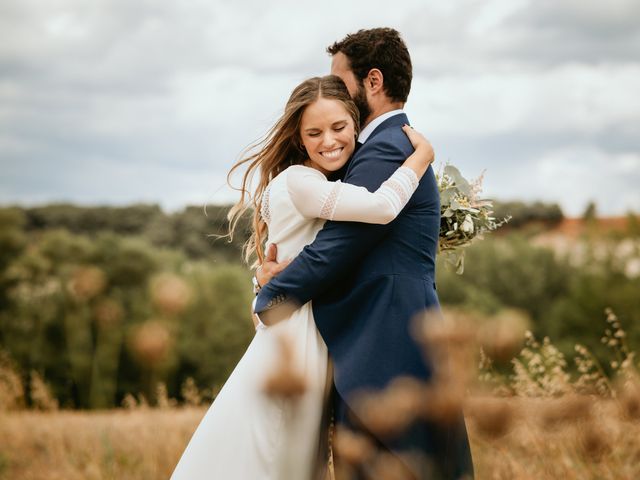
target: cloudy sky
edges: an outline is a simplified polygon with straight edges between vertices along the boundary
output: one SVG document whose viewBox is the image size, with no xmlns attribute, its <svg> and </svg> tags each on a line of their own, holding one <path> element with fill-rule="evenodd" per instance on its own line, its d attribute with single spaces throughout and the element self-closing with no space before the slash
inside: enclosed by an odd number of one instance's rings
<svg viewBox="0 0 640 480">
<path fill-rule="evenodd" d="M 138 201 L 158 203 L 171 210 L 185 205 L 228 202 L 236 197 L 225 185 L 225 174 L 244 147 L 262 135 L 278 116 L 292 88 L 306 77 L 328 73 L 330 60 L 324 49 L 330 43 L 359 28 L 390 25 L 403 33 L 414 62 L 414 82 L 406 109 L 412 123 L 434 143 L 437 160 L 454 162 L 470 178 L 486 170 L 485 193 L 493 198 L 559 202 L 568 215 L 580 215 L 590 199 L 597 202 L 600 213 L 617 214 L 640 209 L 640 11 L 638 0 L 454 0 L 450 2 L 418 0 L 353 2 L 325 0 L 321 2 L 237 0 L 0 0 L 0 204 L 34 205 L 54 201 L 120 205 Z"/>
</svg>

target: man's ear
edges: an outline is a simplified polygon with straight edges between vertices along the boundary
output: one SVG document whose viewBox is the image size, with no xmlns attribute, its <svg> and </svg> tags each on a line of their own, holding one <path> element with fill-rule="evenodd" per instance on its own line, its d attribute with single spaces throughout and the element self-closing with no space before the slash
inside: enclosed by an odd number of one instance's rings
<svg viewBox="0 0 640 480">
<path fill-rule="evenodd" d="M 383 92 L 384 77 L 382 73 L 379 69 L 375 68 L 370 70 L 367 76 L 364 80 L 364 84 L 366 89 L 373 95 Z"/>
</svg>

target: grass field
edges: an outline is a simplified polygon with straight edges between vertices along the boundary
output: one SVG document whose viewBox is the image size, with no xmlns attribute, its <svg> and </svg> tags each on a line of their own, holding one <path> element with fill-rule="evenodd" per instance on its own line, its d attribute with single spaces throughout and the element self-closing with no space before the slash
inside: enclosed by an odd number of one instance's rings
<svg viewBox="0 0 640 480">
<path fill-rule="evenodd" d="M 615 400 L 568 396 L 554 399 L 491 398 L 471 399 L 471 405 L 483 413 L 468 416 L 468 424 L 477 478 L 506 480 L 543 479 L 581 480 L 586 479 L 634 480 L 640 477 L 640 422 L 624 416 Z M 95 412 L 58 411 L 54 412 L 21 411 L 0 413 L 0 479 L 15 480 L 97 480 L 101 479 L 140 480 L 167 479 L 192 433 L 205 412 L 206 408 L 184 408 L 123 410 Z"/>
<path fill-rule="evenodd" d="M 162 410 L 158 409 L 116 410 L 97 412 L 58 411 L 54 412 L 22 411 L 0 413 L 0 479 L 45 480 L 63 480 L 134 479 L 139 480 L 168 479 L 183 449 L 205 411 L 201 408 Z"/>
<path fill-rule="evenodd" d="M 585 347 L 576 344 L 575 372 L 569 373 L 567 360 L 547 337 L 539 341 L 526 331 L 524 346 L 514 358 L 514 346 L 520 347 L 519 338 L 500 323 L 490 324 L 489 336 L 479 330 L 472 334 L 464 322 L 428 324 L 416 334 L 425 343 L 438 366 L 430 384 L 404 378 L 392 381 L 384 390 L 367 394 L 356 405 L 360 419 L 374 432 L 384 435 L 404 429 L 416 417 L 442 422 L 464 408 L 477 480 L 635 480 L 640 478 L 640 380 L 635 353 L 626 345 L 626 335 L 615 315 L 608 310 L 607 329 L 601 340 L 612 350 L 611 375 L 605 375 L 603 367 Z M 25 409 L 24 391 L 15 372 L 5 367 L 0 401 L 0 480 L 167 480 L 207 407 L 192 381 L 181 393 L 189 406 L 178 406 L 175 399 L 168 398 L 165 386 L 159 383 L 153 409 L 144 398 L 128 395 L 120 409 L 97 411 L 61 410 L 39 375 L 32 374 L 30 385 L 31 408 Z M 334 447 L 346 464 L 363 466 L 373 480 L 405 480 L 390 460 L 361 438 L 337 432 Z M 269 376 L 270 394 L 293 398 L 301 391 L 300 379 L 285 360 Z M 484 352 L 508 361 L 512 373 L 504 374 Z M 478 358 L 477 340 L 483 345 Z"/>
</svg>

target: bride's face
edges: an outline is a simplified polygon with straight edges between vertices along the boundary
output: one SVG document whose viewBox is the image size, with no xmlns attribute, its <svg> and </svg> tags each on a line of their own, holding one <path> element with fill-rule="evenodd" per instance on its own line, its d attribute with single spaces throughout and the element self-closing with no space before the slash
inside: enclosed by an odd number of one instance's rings
<svg viewBox="0 0 640 480">
<path fill-rule="evenodd" d="M 320 98 L 313 103 L 307 106 L 301 118 L 300 135 L 309 157 L 309 166 L 317 169 L 326 174 L 340 169 L 349 159 L 355 149 L 355 126 L 351 116 L 342 102 L 334 99 Z"/>
</svg>

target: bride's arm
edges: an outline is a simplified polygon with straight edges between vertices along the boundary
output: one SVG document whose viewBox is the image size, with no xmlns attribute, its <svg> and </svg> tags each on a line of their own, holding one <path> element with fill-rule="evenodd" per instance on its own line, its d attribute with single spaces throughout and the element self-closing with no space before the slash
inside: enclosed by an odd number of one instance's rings
<svg viewBox="0 0 640 480">
<path fill-rule="evenodd" d="M 394 220 L 407 203 L 417 187 L 419 180 L 433 160 L 433 151 L 428 141 L 421 135 L 406 125 L 403 129 L 413 144 L 415 151 L 375 192 L 369 192 L 365 187 L 339 182 L 329 182 L 321 172 L 303 167 L 293 168 L 288 174 L 287 185 L 290 196 L 298 211 L 306 217 L 340 221 L 352 221 L 376 224 L 386 224 Z"/>
</svg>

